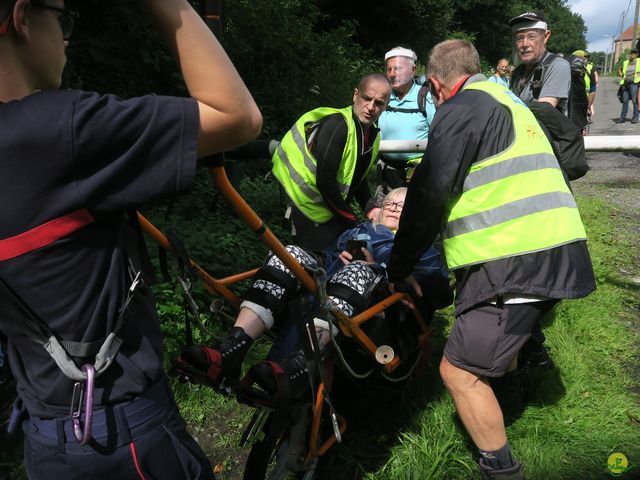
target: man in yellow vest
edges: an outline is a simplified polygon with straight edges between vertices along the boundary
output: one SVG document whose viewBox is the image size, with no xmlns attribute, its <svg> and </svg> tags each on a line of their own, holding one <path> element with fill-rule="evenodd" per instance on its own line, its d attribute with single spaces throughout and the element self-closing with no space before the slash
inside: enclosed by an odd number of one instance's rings
<svg viewBox="0 0 640 480">
<path fill-rule="evenodd" d="M 486 80 L 481 74 L 478 53 L 471 43 L 461 40 L 450 40 L 436 45 L 431 53 L 427 72 L 437 108 L 424 157 L 429 160 L 420 163 L 410 184 L 388 268 L 388 276 L 394 290 L 401 284 L 412 287 L 419 297 L 422 293 L 410 273 L 421 253 L 432 244 L 438 233 L 442 234 L 445 257 L 457 280 L 456 319 L 444 350 L 440 373 L 455 402 L 460 418 L 480 452 L 480 465 L 484 479 L 523 479 L 522 465 L 512 457 L 506 435 L 502 411 L 488 379 L 504 376 L 540 317 L 549 312 L 559 299 L 584 297 L 595 289 L 595 281 L 586 243 L 586 236 L 575 201 L 565 181 L 551 146 L 534 116 L 522 101 L 510 92 Z"/>
<path fill-rule="evenodd" d="M 628 105 L 629 99 L 632 103 L 633 109 L 631 123 L 637 123 L 640 115 L 638 100 L 638 87 L 640 83 L 640 61 L 638 61 L 638 49 L 631 49 L 628 59 L 624 61 L 622 67 L 618 70 L 618 74 L 622 77 L 619 83 L 623 86 L 622 101 L 622 108 L 620 118 L 615 120 L 616 123 L 625 123 L 628 111 Z"/>
<path fill-rule="evenodd" d="M 582 50 L 573 51 L 573 55 L 586 59 L 585 60 L 585 73 L 584 77 L 585 85 L 588 101 L 588 117 L 590 122 L 595 113 L 594 104 L 599 78 L 597 69 L 593 63 L 589 61 L 590 56 L 589 52 Z"/>
<path fill-rule="evenodd" d="M 273 172 L 287 194 L 292 204 L 290 212 L 296 244 L 307 250 L 323 250 L 345 230 L 356 225 L 357 219 L 350 205 L 355 198 L 363 209 L 371 196 L 366 179 L 376 160 L 380 139 L 379 130 L 375 123 L 388 104 L 391 93 L 391 87 L 386 77 L 378 72 L 363 76 L 353 94 L 353 105 L 342 109 L 323 107 L 308 112 L 299 118 L 282 140 L 273 156 Z"/>
</svg>

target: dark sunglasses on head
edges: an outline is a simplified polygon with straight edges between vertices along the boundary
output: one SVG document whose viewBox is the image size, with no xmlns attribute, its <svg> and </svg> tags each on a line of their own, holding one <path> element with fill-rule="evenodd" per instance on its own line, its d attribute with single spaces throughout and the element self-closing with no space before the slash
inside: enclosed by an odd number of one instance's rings
<svg viewBox="0 0 640 480">
<path fill-rule="evenodd" d="M 35 7 L 45 9 L 60 13 L 58 19 L 63 35 L 64 41 L 69 40 L 74 30 L 76 21 L 79 19 L 79 14 L 77 11 L 69 9 L 57 7 L 45 4 L 35 3 L 31 3 Z"/>
</svg>

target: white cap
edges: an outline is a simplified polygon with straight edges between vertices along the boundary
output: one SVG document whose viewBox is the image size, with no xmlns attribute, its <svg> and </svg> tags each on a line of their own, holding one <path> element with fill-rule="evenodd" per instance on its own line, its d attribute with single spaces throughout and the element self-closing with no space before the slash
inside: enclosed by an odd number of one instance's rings
<svg viewBox="0 0 640 480">
<path fill-rule="evenodd" d="M 548 26 L 546 22 L 540 21 L 530 21 L 526 22 L 521 22 L 517 24 L 512 27 L 512 32 L 515 32 L 525 30 L 536 29 L 547 30 Z"/>
<path fill-rule="evenodd" d="M 538 12 L 526 12 L 509 20 L 509 26 L 511 26 L 512 32 L 523 30 L 536 29 L 547 30 L 548 26 L 546 22 L 546 19 L 542 13 Z"/>
<path fill-rule="evenodd" d="M 406 57 L 412 59 L 415 63 L 417 60 L 417 56 L 413 50 L 401 47 L 396 47 L 388 51 L 385 55 L 385 62 L 390 58 L 397 57 L 397 56 Z"/>
</svg>

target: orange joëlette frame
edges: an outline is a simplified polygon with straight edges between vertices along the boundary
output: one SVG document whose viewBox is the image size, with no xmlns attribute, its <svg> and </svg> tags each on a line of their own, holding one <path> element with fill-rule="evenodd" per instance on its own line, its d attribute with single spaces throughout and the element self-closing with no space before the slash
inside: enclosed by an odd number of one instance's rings
<svg viewBox="0 0 640 480">
<path fill-rule="evenodd" d="M 281 242 L 265 224 L 230 183 L 223 166 L 209 167 L 210 178 L 217 190 L 225 200 L 230 208 L 289 269 L 309 292 L 317 294 L 317 287 L 314 279 L 289 253 Z M 368 319 L 403 299 L 410 300 L 408 294 L 396 292 L 353 318 L 349 318 L 336 309 L 332 310 L 344 335 L 352 337 L 375 358 L 375 354 L 378 347 L 359 326 Z M 250 278 L 256 273 L 257 268 L 221 279 L 215 278 L 190 258 L 191 265 L 209 293 L 223 296 L 234 308 L 239 309 L 241 299 L 227 286 Z M 138 213 L 142 229 L 146 232 L 163 248 L 173 254 L 176 253 L 166 236 L 142 215 Z M 411 310 L 422 331 L 419 340 L 420 345 L 424 344 L 430 335 L 430 329 L 420 316 L 416 309 Z M 383 367 L 388 372 L 393 371 L 400 363 L 400 357 L 396 356 Z"/>
</svg>

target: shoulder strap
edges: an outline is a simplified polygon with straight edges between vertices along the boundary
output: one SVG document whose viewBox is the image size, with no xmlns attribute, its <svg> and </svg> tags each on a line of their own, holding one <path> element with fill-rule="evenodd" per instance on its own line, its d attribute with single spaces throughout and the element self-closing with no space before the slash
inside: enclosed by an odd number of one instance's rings
<svg viewBox="0 0 640 480">
<path fill-rule="evenodd" d="M 150 258 L 139 221 L 136 209 L 126 211 L 126 217 L 124 230 L 124 249 L 133 270 L 133 277 L 141 271 L 146 284 L 152 285 L 158 282 Z"/>
<path fill-rule="evenodd" d="M 514 79 L 517 78 L 521 78 L 523 75 L 524 68 L 524 64 L 519 64 L 514 70 L 511 76 L 510 80 L 509 89 L 516 93 L 518 96 L 520 92 Z"/>
<path fill-rule="evenodd" d="M 429 84 L 427 80 L 421 87 L 418 94 L 417 100 L 418 108 L 425 118 L 427 117 L 426 107 L 427 103 L 427 95 L 429 92 Z"/>
<path fill-rule="evenodd" d="M 550 53 L 545 56 L 539 64 L 534 70 L 532 80 L 532 87 L 533 99 L 537 100 L 539 97 L 541 91 L 545 73 L 547 68 L 551 63 L 557 56 L 556 54 Z"/>
<path fill-rule="evenodd" d="M 421 113 L 427 119 L 427 113 L 426 109 L 427 101 L 427 94 L 429 90 L 428 82 L 425 82 L 420 88 L 418 92 L 416 103 L 417 103 L 417 108 L 402 108 L 390 106 L 385 109 L 390 112 L 413 113 Z"/>
</svg>

